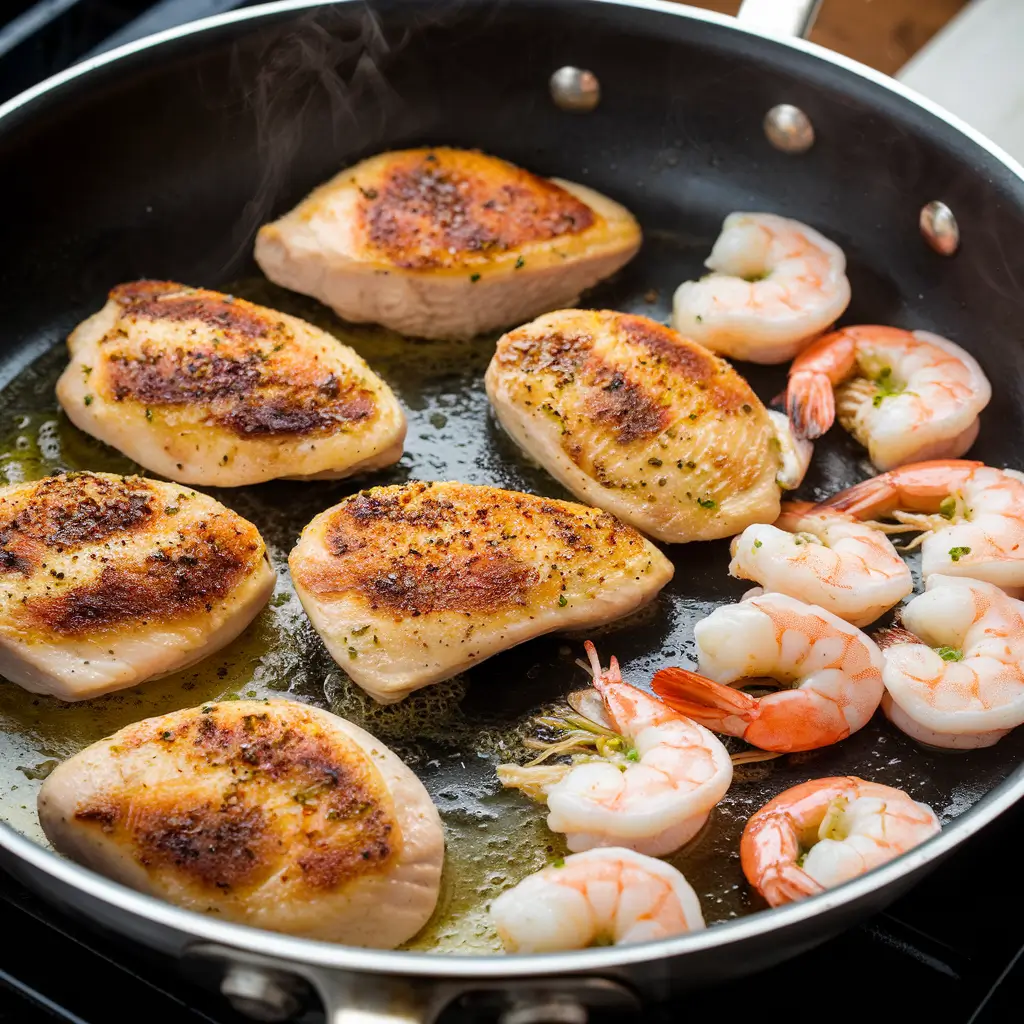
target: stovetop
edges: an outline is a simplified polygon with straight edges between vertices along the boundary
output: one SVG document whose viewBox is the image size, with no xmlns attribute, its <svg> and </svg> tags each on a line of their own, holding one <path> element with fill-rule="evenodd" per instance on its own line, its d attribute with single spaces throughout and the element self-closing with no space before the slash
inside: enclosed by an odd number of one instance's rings
<svg viewBox="0 0 1024 1024">
<path fill-rule="evenodd" d="M 797 959 L 725 987 L 705 989 L 654 1008 L 645 1016 L 656 1021 L 721 1018 L 722 1012 L 770 1021 L 808 1016 L 842 1020 L 866 1014 L 875 1021 L 915 1019 L 944 1024 L 995 1024 L 1020 1019 L 1024 993 L 1024 897 L 1016 878 L 1024 839 L 1024 805 L 991 826 L 886 913 Z M 240 1024 L 243 1020 L 224 999 L 185 980 L 175 964 L 71 921 L 0 873 L 0 1024 L 32 1024 L 57 1021 L 98 1024 L 139 1017 L 178 1024 Z M 177 24 L 250 4 L 253 0 L 9 0 L 1 6 L 8 24 L 0 26 L 0 101 L 87 56 Z M 309 1024 L 322 1020 L 320 1009 L 312 1006 L 301 1020 Z"/>
</svg>

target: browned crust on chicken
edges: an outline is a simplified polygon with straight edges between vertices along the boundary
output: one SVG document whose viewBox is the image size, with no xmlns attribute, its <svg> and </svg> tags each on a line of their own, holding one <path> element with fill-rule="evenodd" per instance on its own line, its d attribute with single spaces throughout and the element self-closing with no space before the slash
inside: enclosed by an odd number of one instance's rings
<svg viewBox="0 0 1024 1024">
<path fill-rule="evenodd" d="M 657 374 L 666 367 L 681 373 L 697 388 L 708 393 L 708 399 L 718 411 L 735 412 L 756 397 L 746 381 L 736 375 L 728 363 L 701 346 L 685 338 L 670 328 L 644 317 L 625 314 L 608 313 L 616 318 L 618 328 L 629 342 L 643 346 L 654 360 L 653 368 L 647 372 Z M 676 379 L 662 375 L 659 383 L 668 388 Z"/>
<path fill-rule="evenodd" d="M 51 633 L 70 637 L 129 623 L 147 624 L 147 617 L 156 613 L 160 622 L 169 622 L 204 611 L 212 612 L 213 603 L 225 599 L 238 583 L 256 568 L 262 547 L 254 530 L 241 529 L 236 523 L 215 517 L 190 525 L 188 534 L 182 533 L 175 545 L 161 546 L 138 561 L 105 566 L 94 581 L 64 590 L 59 594 L 30 599 L 21 611 L 26 626 L 39 626 Z"/>
<path fill-rule="evenodd" d="M 255 526 L 227 509 L 189 515 L 190 504 L 197 497 L 186 489 L 175 489 L 178 496 L 167 501 L 167 485 L 155 486 L 142 478 L 73 473 L 47 478 L 29 489 L 19 486 L 0 496 L 0 575 L 9 575 L 10 618 L 19 628 L 69 638 L 120 627 L 167 623 L 209 611 L 257 568 L 265 548 Z"/>
<path fill-rule="evenodd" d="M 146 721 L 120 734 L 111 754 L 129 764 L 148 748 L 172 762 L 189 784 L 179 791 L 173 784 L 140 792 L 130 785 L 84 801 L 74 810 L 77 823 L 100 830 L 123 847 L 130 843 L 136 862 L 152 875 L 171 876 L 192 888 L 236 892 L 254 889 L 282 870 L 296 872 L 294 880 L 313 892 L 337 891 L 358 878 L 384 871 L 400 853 L 402 842 L 390 794 L 378 770 L 354 742 L 337 734 L 328 735 L 313 715 L 285 713 L 247 703 L 243 706 L 214 705 Z"/>
<path fill-rule="evenodd" d="M 491 613 L 528 605 L 540 580 L 538 567 L 502 546 L 526 545 L 532 535 L 556 537 L 566 548 L 566 558 L 595 551 L 595 539 L 611 558 L 616 544 L 641 548 L 643 538 L 608 514 L 577 508 L 575 512 L 563 503 L 497 489 L 448 484 L 442 487 L 420 483 L 365 491 L 339 504 L 324 527 L 330 561 L 303 560 L 291 566 L 297 583 L 316 595 L 358 593 L 372 609 L 416 617 L 438 612 Z"/>
<path fill-rule="evenodd" d="M 63 552 L 102 542 L 119 535 L 129 535 L 145 528 L 156 514 L 155 495 L 144 480 L 135 477 L 113 478 L 71 473 L 54 476 L 39 482 L 33 492 L 30 503 L 0 493 L 0 573 L 15 572 L 27 575 L 40 565 L 48 549 Z"/>
<path fill-rule="evenodd" d="M 112 401 L 132 400 L 152 408 L 197 405 L 210 409 L 211 420 L 240 436 L 306 435 L 327 432 L 372 419 L 378 411 L 375 395 L 356 374 L 319 367 L 296 341 L 292 326 L 276 312 L 215 291 L 191 288 L 171 282 L 141 281 L 117 286 L 109 295 L 123 309 L 116 325 L 100 342 L 108 361 L 106 388 Z M 174 347 L 145 339 L 145 324 L 177 326 L 182 343 Z"/>
<path fill-rule="evenodd" d="M 558 185 L 498 159 L 477 152 L 438 148 L 407 151 L 393 156 L 376 187 L 361 188 L 360 221 L 368 244 L 383 258 L 403 269 L 422 270 L 464 265 L 466 254 L 490 254 L 585 231 L 600 218 L 591 208 Z"/>
<path fill-rule="evenodd" d="M 575 383 L 585 394 L 585 417 L 609 429 L 621 445 L 650 441 L 671 427 L 677 415 L 679 389 L 683 386 L 693 392 L 687 422 L 697 425 L 707 412 L 718 417 L 749 413 L 761 404 L 749 386 L 725 361 L 649 318 L 601 310 L 593 315 L 600 333 L 615 332 L 624 343 L 644 349 L 646 357 L 636 357 L 634 348 L 628 350 L 629 358 L 608 359 L 598 348 L 598 337 L 589 331 L 552 329 L 540 334 L 535 322 L 502 337 L 494 359 L 500 370 L 552 376 L 556 391 Z M 582 448 L 568 424 L 562 423 L 562 448 L 577 465 L 583 461 Z M 549 401 L 541 399 L 538 409 L 554 419 L 563 420 L 563 414 Z"/>
</svg>

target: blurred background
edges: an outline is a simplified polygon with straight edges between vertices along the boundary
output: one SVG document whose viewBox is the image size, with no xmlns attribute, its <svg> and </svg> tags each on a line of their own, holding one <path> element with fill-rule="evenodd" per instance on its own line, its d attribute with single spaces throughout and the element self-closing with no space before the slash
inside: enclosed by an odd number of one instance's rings
<svg viewBox="0 0 1024 1024">
<path fill-rule="evenodd" d="M 894 74 L 938 32 L 967 5 L 968 0 L 824 0 L 817 22 L 810 37 L 813 41 L 889 74 Z M 720 13 L 735 14 L 739 8 L 739 0 L 691 0 L 691 5 Z"/>
</svg>

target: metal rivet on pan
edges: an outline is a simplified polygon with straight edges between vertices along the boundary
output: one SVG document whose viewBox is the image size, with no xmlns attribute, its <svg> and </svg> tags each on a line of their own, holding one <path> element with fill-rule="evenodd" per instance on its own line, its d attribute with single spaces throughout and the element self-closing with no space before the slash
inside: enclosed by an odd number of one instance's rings
<svg viewBox="0 0 1024 1024">
<path fill-rule="evenodd" d="M 549 81 L 550 92 L 554 103 L 563 110 L 571 112 L 590 112 L 596 108 L 600 100 L 600 84 L 596 76 L 590 71 L 571 66 L 564 66 L 554 72 Z"/>
<path fill-rule="evenodd" d="M 765 133 L 770 143 L 780 151 L 796 154 L 806 152 L 814 144 L 815 136 L 813 125 L 807 115 L 799 108 L 790 104 L 780 104 L 770 109 L 765 116 L 763 124 Z"/>
<path fill-rule="evenodd" d="M 926 204 L 921 210 L 919 220 L 921 233 L 931 248 L 939 254 L 949 256 L 954 254 L 959 247 L 960 239 L 958 224 L 950 208 L 942 201 L 933 201 Z"/>
</svg>

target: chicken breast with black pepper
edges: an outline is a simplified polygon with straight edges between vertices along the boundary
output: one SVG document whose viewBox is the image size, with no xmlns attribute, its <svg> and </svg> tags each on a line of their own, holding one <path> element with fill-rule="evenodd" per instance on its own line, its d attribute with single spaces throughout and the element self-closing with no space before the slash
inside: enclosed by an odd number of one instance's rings
<svg viewBox="0 0 1024 1024">
<path fill-rule="evenodd" d="M 499 420 L 511 438 L 578 498 L 607 510 L 652 537 L 672 543 L 729 537 L 753 523 L 772 523 L 779 516 L 781 488 L 798 486 L 810 460 L 810 444 L 794 440 L 784 415 L 767 411 L 744 379 L 724 360 L 651 319 L 617 312 L 567 309 L 543 316 L 501 337 L 486 376 L 486 390 Z"/>
<path fill-rule="evenodd" d="M 410 939 L 428 921 L 438 897 L 444 850 L 440 818 L 423 785 L 392 751 L 365 731 L 326 711 L 289 701 L 236 701 L 202 706 L 144 720 L 98 742 L 57 767 L 43 784 L 37 801 L 40 822 L 53 847 L 72 859 L 133 888 L 200 913 L 215 914 L 220 919 L 308 938 L 387 949 Z"/>
<path fill-rule="evenodd" d="M 291 212 L 259 230 L 254 257 L 271 281 L 319 299 L 348 321 L 380 323 L 402 333 L 432 338 L 467 338 L 575 302 L 580 293 L 616 271 L 635 254 L 642 240 L 637 222 L 625 208 L 593 190 L 571 182 L 541 178 L 500 159 L 477 152 L 440 147 L 383 153 L 346 169 L 311 194 Z"/>
<path fill-rule="evenodd" d="M 58 400 L 73 423 L 155 473 L 176 481 L 208 486 L 241 486 L 279 478 L 339 478 L 389 465 L 401 458 L 406 429 L 405 417 L 393 393 L 354 351 L 320 329 L 291 316 L 216 292 L 168 282 L 141 281 L 114 287 L 104 308 L 77 327 L 69 339 L 71 361 L 57 384 Z"/>
<path fill-rule="evenodd" d="M 652 600 L 673 575 L 673 566 L 651 543 L 610 515 L 585 506 L 487 487 L 460 483 L 420 483 L 376 488 L 354 495 L 316 517 L 303 532 L 289 560 L 293 581 L 303 606 L 333 657 L 354 681 L 381 703 L 396 702 L 414 690 L 454 675 L 511 646 L 549 632 L 597 626 L 622 617 Z"/>
<path fill-rule="evenodd" d="M 69 701 L 88 699 L 184 668 L 217 650 L 239 635 L 267 602 L 276 581 L 257 527 L 211 498 L 182 486 L 147 479 L 77 472 L 0 488 L 0 676 L 29 690 Z"/>
</svg>

